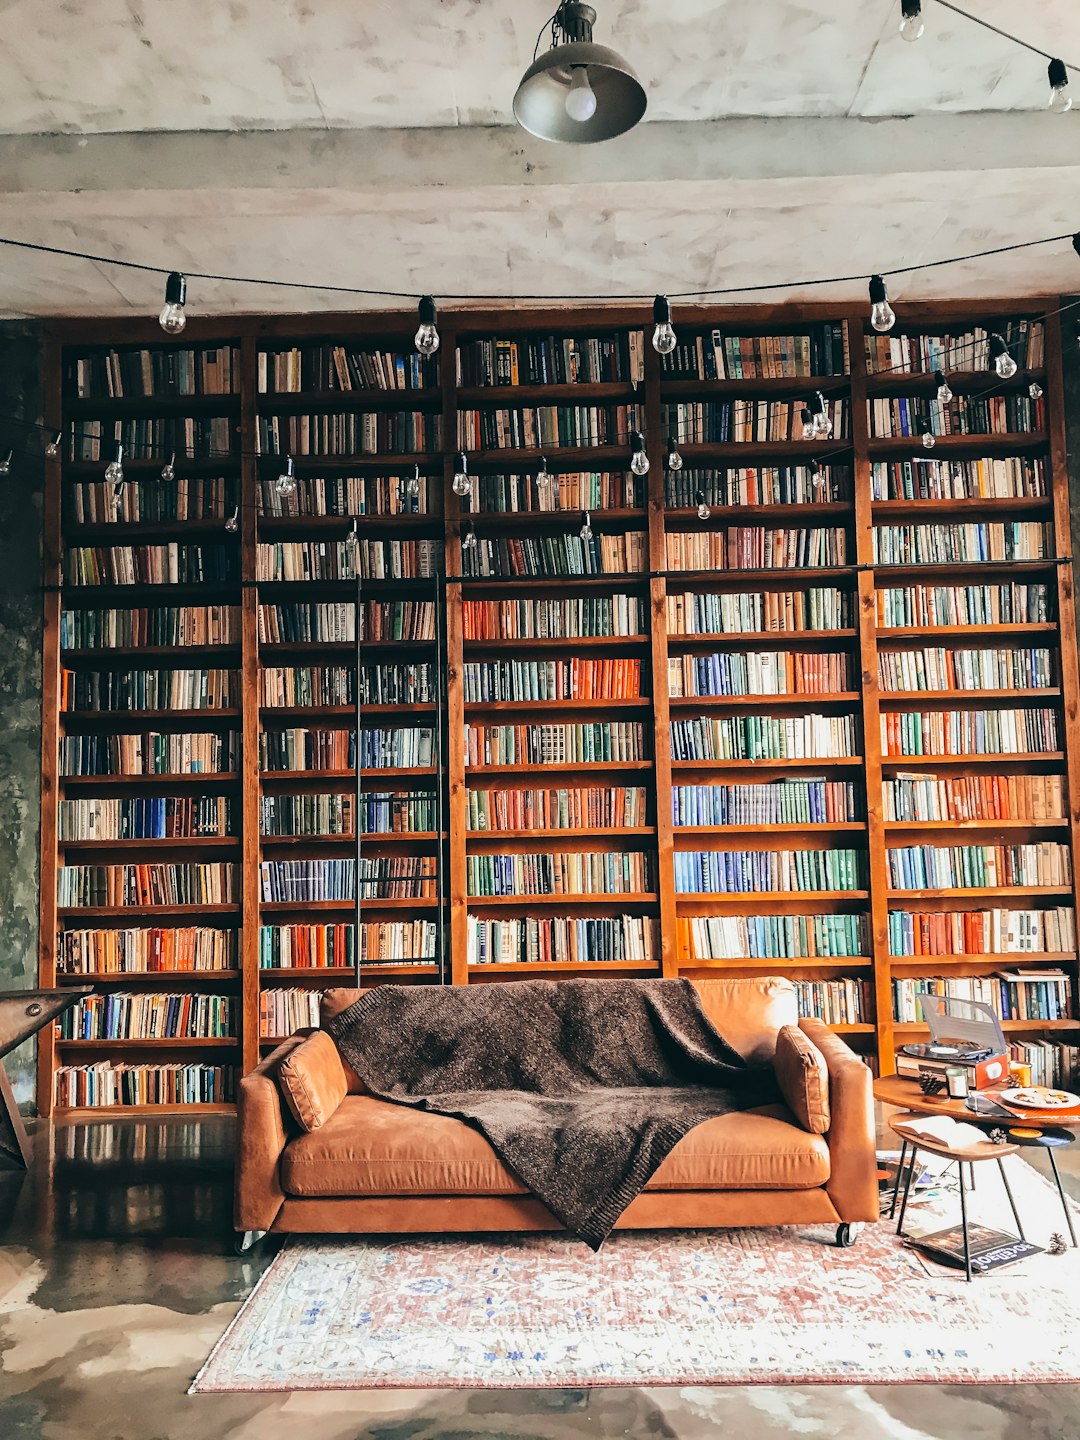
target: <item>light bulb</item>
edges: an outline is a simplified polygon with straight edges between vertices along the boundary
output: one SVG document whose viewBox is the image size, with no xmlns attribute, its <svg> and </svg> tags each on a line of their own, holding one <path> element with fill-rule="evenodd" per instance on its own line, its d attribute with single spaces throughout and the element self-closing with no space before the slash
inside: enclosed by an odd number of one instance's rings
<svg viewBox="0 0 1080 1440">
<path fill-rule="evenodd" d="M 652 340 L 653 347 L 659 354 L 664 355 L 672 353 L 676 347 L 677 340 L 671 321 L 671 306 L 666 296 L 657 295 L 654 300 L 653 314 L 654 320 L 654 330 Z"/>
<path fill-rule="evenodd" d="M 909 43 L 913 43 L 922 37 L 925 28 L 921 13 L 921 0 L 901 0 L 901 6 L 902 16 L 899 28 L 901 37 Z"/>
<path fill-rule="evenodd" d="M 832 422 L 826 410 L 823 409 L 815 414 L 814 423 L 814 438 L 829 438 L 832 434 Z"/>
<path fill-rule="evenodd" d="M 455 472 L 452 482 L 452 490 L 454 494 L 460 497 L 468 496 L 471 492 L 471 482 L 467 470 L 467 457 L 465 452 L 458 452 Z"/>
<path fill-rule="evenodd" d="M 697 517 L 702 521 L 710 519 L 711 514 L 711 509 L 707 503 L 704 491 L 699 490 L 697 493 Z"/>
<path fill-rule="evenodd" d="M 346 537 L 346 551 L 349 562 L 353 570 L 354 577 L 359 575 L 358 551 L 359 552 L 358 522 L 354 516 L 351 528 Z"/>
<path fill-rule="evenodd" d="M 172 272 L 168 277 L 165 289 L 165 303 L 159 315 L 159 322 L 162 330 L 171 335 L 179 334 L 186 326 L 186 316 L 184 308 L 186 301 L 186 279 L 181 272 Z"/>
<path fill-rule="evenodd" d="M 924 448 L 928 450 L 933 449 L 936 444 L 936 438 L 932 429 L 930 420 L 927 419 L 920 422 L 920 428 L 922 435 L 922 444 Z"/>
<path fill-rule="evenodd" d="M 58 458 L 60 454 L 60 448 L 62 441 L 62 432 L 57 431 L 50 441 L 45 445 L 45 454 L 47 458 L 52 459 Z"/>
<path fill-rule="evenodd" d="M 567 115 L 572 119 L 580 123 L 590 120 L 595 114 L 597 107 L 597 99 L 588 79 L 587 66 L 583 65 L 572 66 L 571 84 L 564 102 Z"/>
<path fill-rule="evenodd" d="M 432 296 L 423 296 L 418 304 L 419 325 L 414 338 L 415 346 L 418 352 L 425 356 L 433 355 L 439 348 L 440 340 L 436 325 L 436 307 Z"/>
<path fill-rule="evenodd" d="M 584 521 L 579 533 L 581 540 L 586 543 L 590 542 L 593 537 L 593 532 L 591 526 L 590 514 L 587 510 L 584 514 Z"/>
<path fill-rule="evenodd" d="M 1068 72 L 1064 62 L 1059 59 L 1051 59 L 1048 65 L 1048 77 L 1050 86 L 1049 107 L 1056 113 L 1065 113 L 1072 107 L 1072 98 L 1070 93 Z"/>
<path fill-rule="evenodd" d="M 419 466 L 416 463 L 414 476 L 409 479 L 407 483 L 407 491 L 408 495 L 414 498 L 419 496 L 421 492 L 421 486 Z"/>
<path fill-rule="evenodd" d="M 11 474 L 12 468 L 13 451 L 9 450 L 4 458 L 0 460 L 0 476 L 7 476 Z"/>
<path fill-rule="evenodd" d="M 802 439 L 807 440 L 814 438 L 817 433 L 814 414 L 808 407 L 803 407 L 801 411 Z"/>
<path fill-rule="evenodd" d="M 175 451 L 161 471 L 161 479 L 166 482 L 169 483 L 175 480 Z"/>
<path fill-rule="evenodd" d="M 871 325 L 878 333 L 883 333 L 891 329 L 895 323 L 895 314 L 888 302 L 888 294 L 884 279 L 879 275 L 873 275 L 869 284 L 869 296 L 871 303 Z"/>
<path fill-rule="evenodd" d="M 1002 336 L 995 333 L 990 336 L 989 343 L 989 353 L 991 365 L 999 378 L 1008 380 L 1017 373 L 1017 363 L 1009 353 L 1008 348 Z"/>
<path fill-rule="evenodd" d="M 462 541 L 462 547 L 464 551 L 472 552 L 476 550 L 477 546 L 477 537 L 473 527 L 470 523 L 470 526 Z"/>
<path fill-rule="evenodd" d="M 547 468 L 546 458 L 541 458 L 541 467 L 536 476 L 535 481 L 538 492 L 547 493 L 551 483 L 551 477 Z"/>
<path fill-rule="evenodd" d="M 114 460 L 107 467 L 105 473 L 105 480 L 116 485 L 123 482 L 124 475 L 123 470 L 123 446 L 118 443 Z"/>
<path fill-rule="evenodd" d="M 275 486 L 277 495 L 284 498 L 295 494 L 297 489 L 297 483 L 295 475 L 293 456 L 287 455 L 284 470 L 278 474 Z"/>
<path fill-rule="evenodd" d="M 233 513 L 225 520 L 225 529 L 228 533 L 233 534 L 237 533 L 239 526 L 239 507 L 235 506 Z"/>
<path fill-rule="evenodd" d="M 1042 386 L 1037 382 L 1032 381 L 1029 385 L 1028 390 L 1029 397 L 1034 401 L 1042 397 L 1044 392 Z"/>
<path fill-rule="evenodd" d="M 941 405 L 948 404 L 953 398 L 953 393 L 948 384 L 947 379 L 943 371 L 939 369 L 934 372 L 934 377 L 937 387 L 936 400 Z"/>
<path fill-rule="evenodd" d="M 668 441 L 668 453 L 667 464 L 669 471 L 676 472 L 682 470 L 684 463 L 683 458 L 678 450 L 676 441 L 673 436 L 669 436 Z"/>
<path fill-rule="evenodd" d="M 632 439 L 633 451 L 630 464 L 630 468 L 635 475 L 644 476 L 649 471 L 649 460 L 645 450 L 644 437 L 640 432 L 632 432 Z"/>
</svg>

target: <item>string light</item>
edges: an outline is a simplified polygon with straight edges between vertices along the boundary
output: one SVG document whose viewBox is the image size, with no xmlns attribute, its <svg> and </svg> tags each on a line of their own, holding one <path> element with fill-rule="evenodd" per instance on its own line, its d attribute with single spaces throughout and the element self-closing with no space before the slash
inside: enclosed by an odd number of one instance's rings
<svg viewBox="0 0 1080 1440">
<path fill-rule="evenodd" d="M 432 356 L 439 348 L 440 339 L 436 325 L 436 306 L 433 298 L 429 294 L 420 298 L 418 309 L 419 324 L 414 339 L 415 346 L 418 352 L 425 356 Z"/>
<path fill-rule="evenodd" d="M 124 474 L 123 469 L 123 444 L 117 444 L 114 460 L 107 465 L 105 472 L 106 481 L 115 484 L 123 483 Z"/>
<path fill-rule="evenodd" d="M 590 513 L 587 509 L 584 513 L 584 520 L 579 533 L 580 539 L 586 544 L 592 541 L 593 537 L 593 531 L 591 525 L 591 520 Z"/>
<path fill-rule="evenodd" d="M 1013 377 L 1017 371 L 1017 363 L 1009 353 L 1005 340 L 1000 334 L 994 333 L 989 337 L 989 353 L 990 367 L 995 371 L 999 378 L 1007 380 Z"/>
<path fill-rule="evenodd" d="M 471 482 L 467 469 L 467 457 L 465 451 L 460 451 L 457 455 L 455 465 L 455 472 L 452 482 L 452 492 L 459 497 L 464 497 L 470 495 L 472 489 Z"/>
<path fill-rule="evenodd" d="M 421 491 L 420 468 L 418 463 L 415 463 L 414 470 L 414 475 L 407 481 L 407 492 L 409 496 L 414 498 L 419 497 Z"/>
<path fill-rule="evenodd" d="M 653 307 L 654 329 L 652 339 L 653 348 L 660 354 L 665 355 L 672 353 L 676 347 L 677 339 L 671 321 L 671 306 L 667 296 L 655 295 Z"/>
<path fill-rule="evenodd" d="M 677 472 L 682 470 L 684 465 L 683 459 L 677 447 L 677 443 L 674 436 L 669 436 L 667 443 L 668 450 L 667 463 L 668 470 L 672 472 Z"/>
<path fill-rule="evenodd" d="M 275 483 L 276 494 L 282 498 L 291 496 L 296 493 L 297 487 L 293 457 L 289 453 L 286 457 L 285 468 L 279 474 Z"/>
<path fill-rule="evenodd" d="M 1056 113 L 1065 113 L 1071 108 L 1072 104 L 1067 67 L 1059 58 L 1050 59 L 1047 69 L 1050 88 L 1048 107 Z"/>
<path fill-rule="evenodd" d="M 869 284 L 869 296 L 871 304 L 871 324 L 875 331 L 883 333 L 893 328 L 896 318 L 888 300 L 888 292 L 883 277 L 878 273 L 871 277 Z"/>
<path fill-rule="evenodd" d="M 936 444 L 936 438 L 933 431 L 932 422 L 929 417 L 924 417 L 918 421 L 918 429 L 921 434 L 923 447 L 928 450 L 933 449 Z"/>
<path fill-rule="evenodd" d="M 55 459 L 59 458 L 61 445 L 63 436 L 61 431 L 57 431 L 54 436 L 45 446 L 44 455 L 49 459 Z"/>
<path fill-rule="evenodd" d="M 700 489 L 696 492 L 697 508 L 697 516 L 700 520 L 704 521 L 709 519 L 711 515 L 711 510 L 706 500 L 706 495 L 704 489 Z"/>
<path fill-rule="evenodd" d="M 478 543 L 473 522 L 470 520 L 467 532 L 462 541 L 462 549 L 466 552 L 474 552 L 477 548 Z"/>
<path fill-rule="evenodd" d="M 633 451 L 630 463 L 630 467 L 633 473 L 638 476 L 643 476 L 648 473 L 650 463 L 645 448 L 645 442 L 643 434 L 639 431 L 632 431 L 631 438 Z"/>
<path fill-rule="evenodd" d="M 11 474 L 12 469 L 13 451 L 9 450 L 4 458 L 0 460 L 0 476 L 6 477 Z"/>
<path fill-rule="evenodd" d="M 925 28 L 921 13 L 921 0 L 901 0 L 901 19 L 899 27 L 899 33 L 904 40 L 913 43 L 923 36 Z"/>
<path fill-rule="evenodd" d="M 811 399 L 809 407 L 812 417 L 812 438 L 830 438 L 832 433 L 832 422 L 828 412 L 826 402 L 822 391 L 817 391 Z"/>
<path fill-rule="evenodd" d="M 542 456 L 539 470 L 536 476 L 536 486 L 539 493 L 547 493 L 551 483 L 551 477 L 548 471 L 546 457 Z"/>
<path fill-rule="evenodd" d="M 356 574 L 356 578 L 360 578 L 357 558 L 359 551 L 358 520 L 354 515 L 350 529 L 346 537 L 346 546 Z"/>
<path fill-rule="evenodd" d="M 169 460 L 161 470 L 161 479 L 169 484 L 175 480 L 175 462 L 176 456 L 174 451 Z"/>
<path fill-rule="evenodd" d="M 230 516 L 226 519 L 224 528 L 228 533 L 233 534 L 237 533 L 239 526 L 239 506 L 237 505 Z"/>
<path fill-rule="evenodd" d="M 1033 400 L 1037 400 L 1042 397 L 1044 393 L 1043 388 L 1038 382 L 1032 381 L 1028 387 L 1028 391 L 1029 397 Z"/>
<path fill-rule="evenodd" d="M 158 317 L 160 326 L 166 334 L 177 335 L 184 330 L 186 323 L 186 316 L 184 308 L 186 301 L 186 278 L 181 272 L 171 272 L 168 276 L 165 288 L 165 303 Z"/>
<path fill-rule="evenodd" d="M 939 369 L 934 371 L 934 378 L 937 388 L 937 402 L 941 405 L 946 405 L 954 398 L 953 393 L 948 384 L 947 379 L 943 371 Z"/>
<path fill-rule="evenodd" d="M 814 414 L 808 406 L 804 406 L 801 410 L 800 415 L 802 430 L 802 436 L 803 440 L 809 440 L 815 437 L 817 433 Z"/>
</svg>

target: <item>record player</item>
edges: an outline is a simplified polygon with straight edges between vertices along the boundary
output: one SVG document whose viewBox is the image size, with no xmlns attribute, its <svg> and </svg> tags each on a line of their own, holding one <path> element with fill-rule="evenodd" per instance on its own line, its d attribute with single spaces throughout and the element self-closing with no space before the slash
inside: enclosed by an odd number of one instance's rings
<svg viewBox="0 0 1080 1440">
<path fill-rule="evenodd" d="M 930 1030 L 930 1041 L 899 1046 L 896 1056 L 896 1074 L 916 1080 L 922 1074 L 942 1075 L 951 1066 L 963 1066 L 969 1070 L 969 1085 L 976 1090 L 1008 1083 L 1009 1065 L 1005 1038 L 998 1018 L 989 1005 L 959 998 L 925 994 L 921 997 L 923 1013 Z"/>
</svg>

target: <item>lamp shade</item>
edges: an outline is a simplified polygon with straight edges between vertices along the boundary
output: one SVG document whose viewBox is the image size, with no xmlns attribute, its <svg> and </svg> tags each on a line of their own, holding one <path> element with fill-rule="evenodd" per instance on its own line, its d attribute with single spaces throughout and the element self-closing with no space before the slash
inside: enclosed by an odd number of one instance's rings
<svg viewBox="0 0 1080 1440">
<path fill-rule="evenodd" d="M 556 45 L 534 61 L 521 80 L 513 101 L 514 116 L 523 129 L 536 136 L 558 142 L 584 144 L 607 140 L 632 128 L 643 116 L 647 103 L 646 93 L 631 66 L 614 50 L 592 42 L 591 31 L 595 13 L 588 5 L 569 3 L 560 7 L 556 23 L 567 41 Z M 582 70 L 595 97 L 595 107 L 586 119 L 575 119 L 567 110 L 567 100 L 576 75 L 580 83 Z"/>
</svg>

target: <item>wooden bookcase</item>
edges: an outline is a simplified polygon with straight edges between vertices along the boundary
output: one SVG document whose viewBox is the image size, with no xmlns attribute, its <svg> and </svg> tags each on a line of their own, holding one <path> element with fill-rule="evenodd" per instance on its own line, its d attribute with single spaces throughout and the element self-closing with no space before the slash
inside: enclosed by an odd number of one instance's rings
<svg viewBox="0 0 1080 1440">
<path fill-rule="evenodd" d="M 268 706 L 262 677 L 275 666 L 335 666 L 357 683 L 355 641 L 273 642 L 260 638 L 261 606 L 356 603 L 352 579 L 260 579 L 260 545 L 339 546 L 353 525 L 348 515 L 267 514 L 266 493 L 290 444 L 268 454 L 266 425 L 300 416 L 417 413 L 442 432 L 417 449 L 293 456 L 297 479 L 353 477 L 402 485 L 418 476 L 426 505 L 358 518 L 360 539 L 432 543 L 442 547 L 434 577 L 362 581 L 361 603 L 430 602 L 439 621 L 430 640 L 362 643 L 361 665 L 430 665 L 437 693 L 419 704 L 362 704 L 361 728 L 430 729 L 441 764 L 364 769 L 361 790 L 431 793 L 440 818 L 429 829 L 363 836 L 362 858 L 428 859 L 436 868 L 434 892 L 422 900 L 365 898 L 363 921 L 431 917 L 435 953 L 411 963 L 363 965 L 363 982 L 463 983 L 574 973 L 652 976 L 788 973 L 799 981 L 865 981 L 866 1005 L 860 1019 L 834 1026 L 886 1073 L 896 1044 L 920 1028 L 893 1022 L 894 978 L 988 976 L 1018 964 L 1064 968 L 1072 984 L 1070 1018 L 1006 1022 L 1015 1035 L 1079 1043 L 1076 943 L 1063 952 L 890 957 L 890 913 L 1075 907 L 1075 864 L 1068 885 L 889 889 L 888 853 L 899 846 L 1059 844 L 1075 857 L 1080 813 L 1078 678 L 1058 320 L 1045 316 L 1045 363 L 1006 382 L 970 367 L 948 372 L 955 396 L 1024 395 L 1033 380 L 1045 390 L 1046 429 L 991 435 L 941 434 L 930 456 L 918 438 L 875 438 L 870 419 L 874 400 L 933 398 L 932 375 L 867 369 L 865 306 L 678 307 L 679 340 L 711 332 L 772 338 L 832 324 L 848 356 L 844 373 L 785 378 L 675 379 L 651 346 L 647 307 L 461 309 L 439 315 L 441 348 L 419 389 L 260 389 L 265 354 L 322 345 L 411 354 L 414 312 L 192 319 L 172 343 L 148 320 L 57 321 L 46 348 L 46 426 L 65 432 L 60 458 L 46 460 L 44 700 L 41 887 L 41 984 L 94 980 L 104 993 L 193 989 L 234 998 L 235 1032 L 225 1039 L 59 1041 L 51 1033 L 40 1041 L 39 1111 L 52 1114 L 58 1064 L 201 1060 L 250 1069 L 276 1036 L 260 1033 L 260 998 L 267 989 L 356 983 L 354 968 L 260 968 L 260 926 L 350 921 L 351 900 L 264 902 L 262 864 L 359 858 L 354 835 L 263 835 L 263 803 L 278 796 L 353 794 L 354 770 L 260 768 L 260 746 L 284 728 L 353 731 L 352 703 Z M 582 576 L 477 575 L 462 543 L 578 535 L 582 509 L 503 512 L 484 504 L 483 480 L 501 475 L 629 474 L 627 423 L 605 443 L 466 449 L 473 490 L 464 500 L 452 491 L 461 412 L 567 405 L 631 407 L 651 464 L 625 503 L 590 509 L 593 533 L 640 545 L 641 568 Z M 107 460 L 72 460 L 72 429 L 89 421 L 228 418 L 228 454 L 210 459 L 176 458 L 177 477 L 223 477 L 227 509 L 195 520 L 75 525 L 72 485 L 100 477 Z M 743 441 L 677 436 L 686 472 L 820 463 L 839 485 L 832 498 L 795 503 L 713 503 L 707 520 L 668 494 L 672 406 L 755 401 L 802 403 L 815 391 L 847 405 L 844 433 L 831 438 Z M 78 927 L 202 924 L 236 932 L 235 964 L 211 973 L 59 974 L 57 936 Z M 887 822 L 882 784 L 911 772 L 941 776 L 1049 774 L 1063 777 L 1065 802 L 1060 819 Z M 633 331 L 639 377 L 583 383 L 458 386 L 455 361 L 459 344 L 550 336 L 625 337 Z M 652 925 L 652 958 L 529 964 L 470 963 L 470 914 L 480 920 L 635 917 Z M 901 757 L 883 753 L 882 718 L 896 712 L 1002 710 L 1038 705 L 1055 711 L 1059 748 L 1035 753 Z M 133 863 L 236 864 L 236 893 L 226 907 L 57 908 L 61 865 Z M 73 358 L 125 349 L 162 351 L 234 346 L 234 391 L 226 396 L 78 399 L 69 383 Z M 239 765 L 216 775 L 72 777 L 61 774 L 60 739 L 138 729 L 236 734 Z M 224 665 L 236 673 L 238 704 L 207 712 L 61 711 L 62 673 L 148 665 L 164 669 Z M 807 779 L 853 782 L 857 804 L 845 819 L 809 824 L 674 825 L 675 787 Z M 58 802 L 86 795 L 125 799 L 146 795 L 217 795 L 231 802 L 230 834 L 206 839 L 61 841 Z M 61 650 L 60 617 L 65 608 L 188 604 L 236 607 L 236 639 L 228 646 Z M 698 916 L 860 916 L 866 939 L 857 954 L 794 959 L 704 958 L 689 952 L 684 922 Z M 1030 646 L 1051 650 L 1054 685 L 1034 690 L 885 691 L 879 683 L 879 658 L 905 649 Z M 779 759 L 672 759 L 672 727 L 692 719 L 787 719 L 813 712 L 852 723 L 853 754 Z M 617 786 L 645 789 L 640 824 L 538 831 L 468 827 L 470 789 Z M 779 852 L 854 850 L 859 883 L 843 889 L 689 893 L 676 888 L 676 871 L 688 851 Z M 466 665 L 528 660 L 637 659 L 641 694 L 618 700 L 466 701 Z M 236 567 L 226 584 L 74 587 L 63 578 L 69 547 L 170 543 L 233 546 Z M 1044 462 L 1048 494 L 1000 499 L 874 499 L 873 466 L 888 462 L 1029 456 Z M 1047 584 L 1050 618 L 1033 623 L 884 627 L 878 616 L 883 588 L 935 584 Z M 639 760 L 466 765 L 465 726 L 615 723 L 642 725 Z M 1048 554 L 1026 562 L 876 563 L 874 526 L 1031 522 L 1052 525 Z M 838 691 L 696 696 L 670 693 L 669 662 L 687 655 L 843 656 L 848 679 Z M 570 856 L 584 852 L 647 857 L 645 890 L 469 896 L 470 864 L 485 857 Z M 466 607 L 477 600 L 564 601 L 623 596 L 638 602 L 638 632 L 571 638 L 466 638 Z M 821 628 L 674 632 L 668 604 L 679 597 L 800 593 L 825 587 L 846 597 L 848 623 Z M 844 555 L 829 565 L 758 569 L 673 564 L 671 545 L 731 527 L 821 528 L 844 535 Z M 896 334 L 943 333 L 1041 316 L 1057 302 L 1031 300 L 903 306 Z M 128 479 L 156 477 L 167 454 L 124 459 Z M 236 503 L 236 533 L 223 526 Z"/>
</svg>

